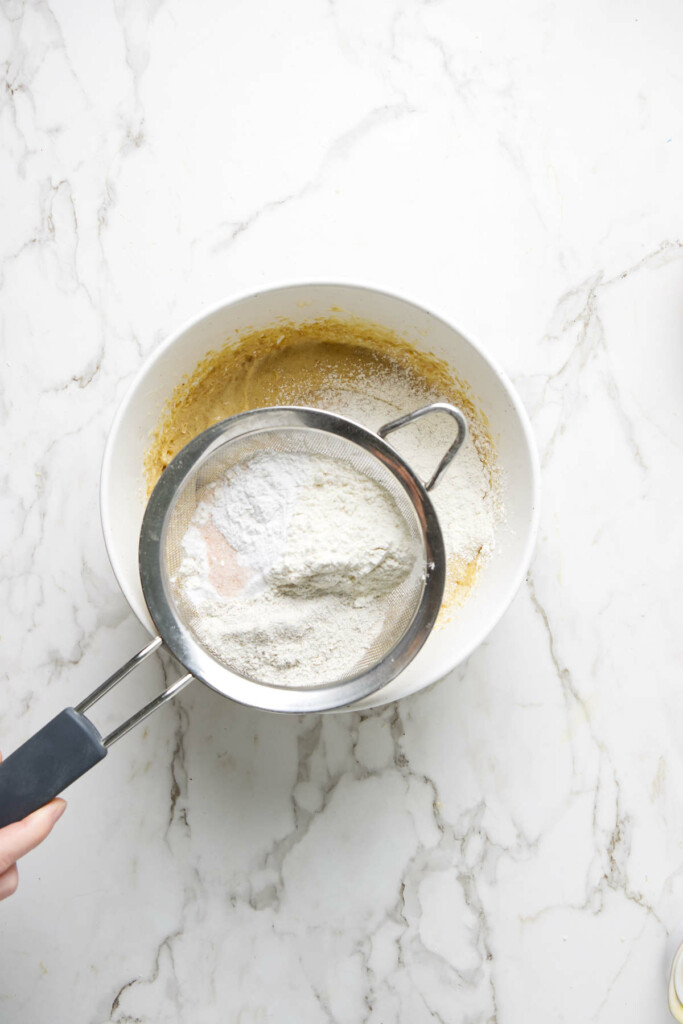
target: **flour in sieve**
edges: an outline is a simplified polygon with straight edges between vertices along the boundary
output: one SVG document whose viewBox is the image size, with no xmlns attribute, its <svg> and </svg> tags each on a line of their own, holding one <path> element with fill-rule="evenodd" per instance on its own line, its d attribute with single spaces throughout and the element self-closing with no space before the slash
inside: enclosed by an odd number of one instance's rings
<svg viewBox="0 0 683 1024">
<path fill-rule="evenodd" d="M 190 610 L 193 629 L 204 645 L 229 667 L 242 675 L 269 683 L 306 685 L 339 679 L 349 674 L 381 633 L 389 610 L 389 596 L 414 568 L 417 554 L 405 523 L 391 495 L 380 485 L 343 462 L 313 454 L 261 454 L 231 469 L 206 489 L 183 539 L 181 563 L 173 585 Z"/>
</svg>

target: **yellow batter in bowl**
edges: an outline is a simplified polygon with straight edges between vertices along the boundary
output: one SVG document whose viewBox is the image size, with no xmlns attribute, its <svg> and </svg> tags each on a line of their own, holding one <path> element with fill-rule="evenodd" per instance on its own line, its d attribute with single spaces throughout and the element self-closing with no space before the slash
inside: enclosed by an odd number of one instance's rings
<svg viewBox="0 0 683 1024">
<path fill-rule="evenodd" d="M 444 361 L 417 351 L 389 330 L 367 322 L 324 318 L 295 326 L 285 322 L 229 340 L 224 347 L 211 353 L 175 389 L 168 402 L 146 457 L 145 470 L 149 493 L 170 460 L 193 438 L 214 423 L 243 411 L 275 405 L 298 405 L 323 409 L 356 419 L 371 429 L 416 407 L 440 400 L 459 405 L 467 418 L 473 444 L 487 480 L 488 492 L 496 488 L 495 454 L 484 417 L 480 413 L 467 385 L 456 378 Z M 448 573 L 441 618 L 464 601 L 475 582 L 483 552 L 465 560 L 449 549 L 447 525 L 442 514 L 449 493 L 440 486 L 431 496 L 442 521 L 448 554 Z M 428 435 L 414 437 L 412 453 L 404 450 L 396 434 L 396 445 L 422 475 L 429 476 L 430 464 L 420 466 Z"/>
</svg>

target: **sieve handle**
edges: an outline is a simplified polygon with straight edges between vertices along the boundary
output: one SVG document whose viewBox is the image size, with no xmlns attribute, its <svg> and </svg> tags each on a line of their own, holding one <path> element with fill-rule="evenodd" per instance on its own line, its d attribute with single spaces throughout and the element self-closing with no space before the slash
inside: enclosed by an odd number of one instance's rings
<svg viewBox="0 0 683 1024">
<path fill-rule="evenodd" d="M 458 432 L 454 441 L 442 459 L 432 477 L 425 485 L 425 489 L 429 492 L 438 484 L 446 470 L 466 440 L 468 432 L 467 423 L 463 414 L 458 408 L 447 403 L 438 402 L 418 409 L 384 425 L 377 430 L 377 434 L 384 439 L 392 432 L 406 426 L 424 416 L 436 412 L 446 413 L 454 418 L 458 426 Z"/>
<path fill-rule="evenodd" d="M 107 750 L 98 731 L 91 722 L 72 708 L 66 708 L 0 764 L 0 828 L 20 820 L 48 802 L 107 755 Z"/>
<path fill-rule="evenodd" d="M 188 674 L 179 679 L 104 738 L 83 713 L 144 660 L 162 645 L 161 639 L 157 637 L 98 687 L 75 708 L 66 708 L 23 744 L 0 764 L 0 828 L 20 820 L 48 802 L 105 757 L 110 746 L 183 689 L 194 678 Z"/>
</svg>

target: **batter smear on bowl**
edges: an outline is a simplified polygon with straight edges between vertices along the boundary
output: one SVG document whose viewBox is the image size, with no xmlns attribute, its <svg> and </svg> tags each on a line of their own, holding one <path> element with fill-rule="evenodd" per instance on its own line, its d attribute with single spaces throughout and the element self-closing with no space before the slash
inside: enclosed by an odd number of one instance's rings
<svg viewBox="0 0 683 1024">
<path fill-rule="evenodd" d="M 420 352 L 390 330 L 362 321 L 331 317 L 296 325 L 284 322 L 264 330 L 238 334 L 221 349 L 210 353 L 187 379 L 177 386 L 168 402 L 145 462 L 149 492 L 174 454 L 207 427 L 239 412 L 276 405 L 295 405 L 319 408 L 354 419 L 373 431 L 382 424 L 432 402 L 447 401 L 463 409 L 471 435 L 431 496 L 442 528 L 447 554 L 447 580 L 440 620 L 444 621 L 467 597 L 494 545 L 496 525 L 502 516 L 494 446 L 485 421 L 467 384 L 455 378 L 446 362 Z M 453 438 L 453 422 L 446 416 L 425 418 L 392 438 L 392 443 L 420 476 L 428 479 Z"/>
</svg>

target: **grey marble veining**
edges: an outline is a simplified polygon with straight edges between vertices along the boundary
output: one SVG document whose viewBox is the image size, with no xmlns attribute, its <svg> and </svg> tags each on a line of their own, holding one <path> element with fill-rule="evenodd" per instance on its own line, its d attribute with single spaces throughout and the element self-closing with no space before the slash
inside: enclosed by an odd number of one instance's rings
<svg viewBox="0 0 683 1024">
<path fill-rule="evenodd" d="M 683 933 L 683 716 L 681 603 L 683 230 L 681 6 L 669 0 L 649 4 L 464 3 L 459 0 L 306 3 L 8 2 L 0 14 L 0 358 L 1 362 L 0 745 L 8 752 L 64 705 L 75 703 L 145 641 L 108 568 L 99 522 L 97 486 L 104 440 L 116 406 L 142 359 L 173 327 L 211 301 L 287 279 L 357 280 L 398 291 L 436 308 L 481 340 L 511 374 L 532 416 L 543 463 L 543 521 L 529 579 L 489 640 L 451 678 L 401 703 L 366 713 L 290 719 L 240 709 L 197 685 L 116 746 L 106 761 L 69 791 L 69 809 L 48 842 L 22 863 L 19 893 L 0 907 L 0 1019 L 7 1024 L 277 1022 L 304 1024 L 576 1024 L 665 1024 L 667 964 Z M 174 670 L 158 659 L 122 685 L 93 716 L 105 731 L 158 691 Z"/>
</svg>

